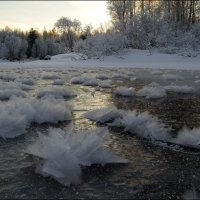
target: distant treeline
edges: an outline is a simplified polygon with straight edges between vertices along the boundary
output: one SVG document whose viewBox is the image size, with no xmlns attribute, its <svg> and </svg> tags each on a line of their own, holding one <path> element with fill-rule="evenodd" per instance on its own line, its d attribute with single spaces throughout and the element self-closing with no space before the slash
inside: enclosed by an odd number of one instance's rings
<svg viewBox="0 0 200 200">
<path fill-rule="evenodd" d="M 148 49 L 157 48 L 161 51 L 167 53 L 177 53 L 183 56 L 197 56 L 200 51 L 200 1 L 194 0 L 171 1 L 137 0 L 107 0 L 107 8 L 111 17 L 110 25 L 101 25 L 97 30 L 89 25 L 83 27 L 78 19 L 70 19 L 66 17 L 61 17 L 55 24 L 53 29 L 49 31 L 45 30 L 41 33 L 34 29 L 25 32 L 18 30 L 14 30 L 7 28 L 0 30 L 0 59 L 21 60 L 27 58 L 32 58 L 43 59 L 48 55 L 54 55 L 73 51 L 84 54 L 89 58 L 99 58 L 116 53 L 122 49 L 127 48 Z"/>
</svg>

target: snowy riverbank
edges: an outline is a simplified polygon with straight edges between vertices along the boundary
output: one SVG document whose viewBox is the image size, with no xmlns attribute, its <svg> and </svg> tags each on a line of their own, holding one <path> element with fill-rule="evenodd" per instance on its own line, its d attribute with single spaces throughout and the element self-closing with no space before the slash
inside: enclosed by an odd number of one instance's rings
<svg viewBox="0 0 200 200">
<path fill-rule="evenodd" d="M 195 70 L 200 70 L 200 56 L 191 58 L 192 57 L 185 57 L 174 54 L 165 54 L 155 51 L 150 54 L 148 50 L 142 50 L 130 49 L 125 52 L 115 55 L 107 56 L 103 58 L 99 59 L 83 59 L 86 58 L 82 55 L 74 53 L 63 54 L 57 55 L 52 57 L 52 59 L 47 61 L 43 60 L 14 62 L 0 61 L 0 68 L 8 67 L 13 68 L 19 67 L 26 68 L 44 67 L 59 68 L 82 67 L 109 67 L 126 68 L 124 67 L 133 68 L 141 68 L 164 69 L 172 69 Z"/>
</svg>

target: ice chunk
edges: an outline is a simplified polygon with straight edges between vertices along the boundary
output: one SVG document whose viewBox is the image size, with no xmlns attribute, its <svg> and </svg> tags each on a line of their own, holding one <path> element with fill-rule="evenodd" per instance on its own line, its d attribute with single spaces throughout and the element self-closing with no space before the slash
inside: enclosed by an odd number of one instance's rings
<svg viewBox="0 0 200 200">
<path fill-rule="evenodd" d="M 72 97 L 77 95 L 70 89 L 66 87 L 56 86 L 50 86 L 45 88 L 44 88 L 39 91 L 38 94 L 38 98 L 40 98 L 46 96 L 53 96 L 57 98 L 61 98 L 62 97 L 66 98 L 67 97 Z"/>
<path fill-rule="evenodd" d="M 119 163 L 125 163 L 128 161 L 121 158 L 103 147 L 103 145 L 106 140 L 108 136 L 108 130 L 103 128 L 93 132 L 91 131 L 86 131 L 79 133 L 74 133 L 74 129 L 69 129 L 69 131 L 64 131 L 60 129 L 50 129 L 47 136 L 40 134 L 38 140 L 28 148 L 27 153 L 31 154 L 38 157 L 42 159 L 42 163 L 38 165 L 36 172 L 41 174 L 45 176 L 49 176 L 53 178 L 62 184 L 68 186 L 71 184 L 79 184 L 81 181 L 81 166 L 89 166 L 93 164 Z"/>
<path fill-rule="evenodd" d="M 16 89 L 18 88 L 14 89 L 15 88 L 11 89 L 0 89 L 0 100 L 7 100 L 11 98 L 13 96 L 22 97 L 26 97 L 26 93 L 21 90 L 22 89 Z"/>
<path fill-rule="evenodd" d="M 109 80 L 103 80 L 105 81 L 100 81 L 98 84 L 99 87 L 104 88 L 111 88 L 112 87 L 111 82 L 113 81 Z"/>
<path fill-rule="evenodd" d="M 189 129 L 185 127 L 183 129 L 179 131 L 177 137 L 172 139 L 171 142 L 185 146 L 187 146 L 195 148 L 200 149 L 200 128 Z"/>
<path fill-rule="evenodd" d="M 145 86 L 137 92 L 137 96 L 142 96 L 148 98 L 146 99 L 151 99 L 162 98 L 166 96 L 166 92 L 164 88 L 160 87 Z"/>
<path fill-rule="evenodd" d="M 30 78 L 26 78 L 24 79 L 18 79 L 17 81 L 21 82 L 22 84 L 29 85 L 31 86 L 35 84 L 35 80 L 34 80 Z"/>
<path fill-rule="evenodd" d="M 135 111 L 125 111 L 119 110 L 114 107 L 110 107 L 112 108 L 104 108 L 96 110 L 91 111 L 85 114 L 84 116 L 89 119 L 95 121 L 103 123 L 107 123 L 108 126 L 124 128 L 124 131 L 133 133 L 143 138 L 145 138 L 149 139 L 153 141 L 158 140 L 163 141 L 167 141 L 172 138 L 169 134 L 170 128 L 166 128 L 164 124 L 160 122 L 157 118 L 152 116 L 148 112 L 138 113 Z"/>
<path fill-rule="evenodd" d="M 53 83 L 55 85 L 64 85 L 65 84 L 64 80 L 59 79 L 55 79 Z"/>
<path fill-rule="evenodd" d="M 98 86 L 98 81 L 95 79 L 90 79 L 86 81 L 82 84 L 85 86 Z"/>
<path fill-rule="evenodd" d="M 168 133 L 169 129 L 166 129 L 164 124 L 158 121 L 159 120 L 155 117 L 154 117 L 147 112 L 144 112 L 139 114 L 135 111 L 131 111 L 124 113 L 124 114 L 121 120 L 121 124 L 125 127 L 125 131 L 130 131 L 128 132 L 134 133 L 144 138 L 151 139 L 152 141 L 156 140 L 167 141 L 170 137 L 170 135 Z"/>
<path fill-rule="evenodd" d="M 131 87 L 129 88 L 122 86 L 121 87 L 117 87 L 115 91 L 115 94 L 121 96 L 129 97 L 133 97 L 135 94 L 135 88 Z"/>
<path fill-rule="evenodd" d="M 47 80 L 59 79 L 60 77 L 57 73 L 53 73 L 46 72 L 42 73 L 42 79 Z"/>
<path fill-rule="evenodd" d="M 79 77 L 74 77 L 69 81 L 73 84 L 82 84 L 87 81 L 91 80 L 90 79 L 86 77 L 78 76 Z"/>
<path fill-rule="evenodd" d="M 14 138 L 20 135 L 25 133 L 29 123 L 28 122 L 25 116 L 18 112 L 14 111 L 10 108 L 10 109 L 6 106 L 4 106 L 1 102 L 0 104 L 0 137 L 4 138 L 2 139 L 10 138 Z"/>
<path fill-rule="evenodd" d="M 95 77 L 98 79 L 103 80 L 109 79 L 109 76 L 105 74 L 99 74 Z"/>
<path fill-rule="evenodd" d="M 121 112 L 114 107 L 110 107 L 106 108 L 103 108 L 90 111 L 85 113 L 84 116 L 85 117 L 90 120 L 102 123 L 105 123 L 110 122 L 119 117 L 122 116 Z"/>
<path fill-rule="evenodd" d="M 5 138 L 13 138 L 25 133 L 27 127 L 31 124 L 29 123 L 35 122 L 40 124 L 45 122 L 50 123 L 57 123 L 61 121 L 72 120 L 71 112 L 71 108 L 61 99 L 50 99 L 48 98 L 38 99 L 16 98 L 16 97 L 6 102 L 0 102 L 0 137 Z"/>
<path fill-rule="evenodd" d="M 194 91 L 193 87 L 188 86 L 186 85 L 182 86 L 174 85 L 168 85 L 170 86 L 166 86 L 163 88 L 167 91 L 170 91 L 180 93 L 190 94 L 194 93 Z"/>
<path fill-rule="evenodd" d="M 164 74 L 162 75 L 163 79 L 168 80 L 183 80 L 183 77 L 177 74 Z"/>
</svg>

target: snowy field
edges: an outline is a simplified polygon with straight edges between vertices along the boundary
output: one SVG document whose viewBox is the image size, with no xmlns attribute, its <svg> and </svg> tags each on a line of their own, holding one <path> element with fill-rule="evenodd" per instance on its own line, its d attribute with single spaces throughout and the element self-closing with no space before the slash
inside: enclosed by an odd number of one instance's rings
<svg viewBox="0 0 200 200">
<path fill-rule="evenodd" d="M 0 62 L 0 163 L 1 167 L 0 176 L 0 198 L 74 198 L 182 198 L 198 196 L 200 180 L 199 158 L 200 140 L 200 77 L 200 58 L 188 58 L 175 55 L 169 55 L 153 52 L 150 56 L 148 51 L 131 50 L 123 54 L 106 57 L 101 60 L 84 60 L 84 56 L 79 54 L 66 54 L 54 56 L 50 61 Z"/>
<path fill-rule="evenodd" d="M 160 53 L 155 50 L 151 53 L 147 50 L 143 50 L 129 49 L 130 50 L 125 50 L 115 55 L 107 56 L 103 57 L 98 60 L 94 59 L 85 60 L 85 56 L 81 54 L 72 53 L 68 54 L 63 54 L 57 55 L 52 57 L 52 60 L 46 61 L 30 61 L 32 62 L 26 61 L 20 61 L 20 63 L 14 62 L 10 62 L 3 60 L 0 61 L 0 68 L 15 67 L 23 68 L 26 67 L 50 67 L 57 68 L 80 67 L 111 67 L 126 68 L 124 67 L 133 68 L 142 68 L 165 69 L 175 69 L 196 70 L 200 70 L 200 56 L 196 57 L 186 57 L 180 56 L 176 54 L 166 54 Z"/>
</svg>

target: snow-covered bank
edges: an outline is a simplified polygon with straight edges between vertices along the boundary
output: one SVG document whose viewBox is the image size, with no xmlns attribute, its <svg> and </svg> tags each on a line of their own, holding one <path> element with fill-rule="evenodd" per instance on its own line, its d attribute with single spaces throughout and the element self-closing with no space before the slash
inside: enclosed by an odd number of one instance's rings
<svg viewBox="0 0 200 200">
<path fill-rule="evenodd" d="M 165 54 L 155 51 L 150 54 L 148 50 L 130 49 L 124 53 L 116 55 L 107 56 L 99 60 L 95 59 L 91 59 L 85 60 L 85 57 L 75 53 L 66 54 L 62 54 L 53 56 L 51 60 L 41 60 L 26 62 L 0 62 L 0 68 L 5 68 L 10 67 L 14 68 L 19 67 L 25 68 L 46 67 L 62 68 L 77 67 L 109 67 L 126 68 L 124 67 L 133 68 L 142 68 L 165 69 L 172 69 L 195 70 L 200 70 L 200 56 L 194 57 L 185 57 L 174 54 Z"/>
</svg>

